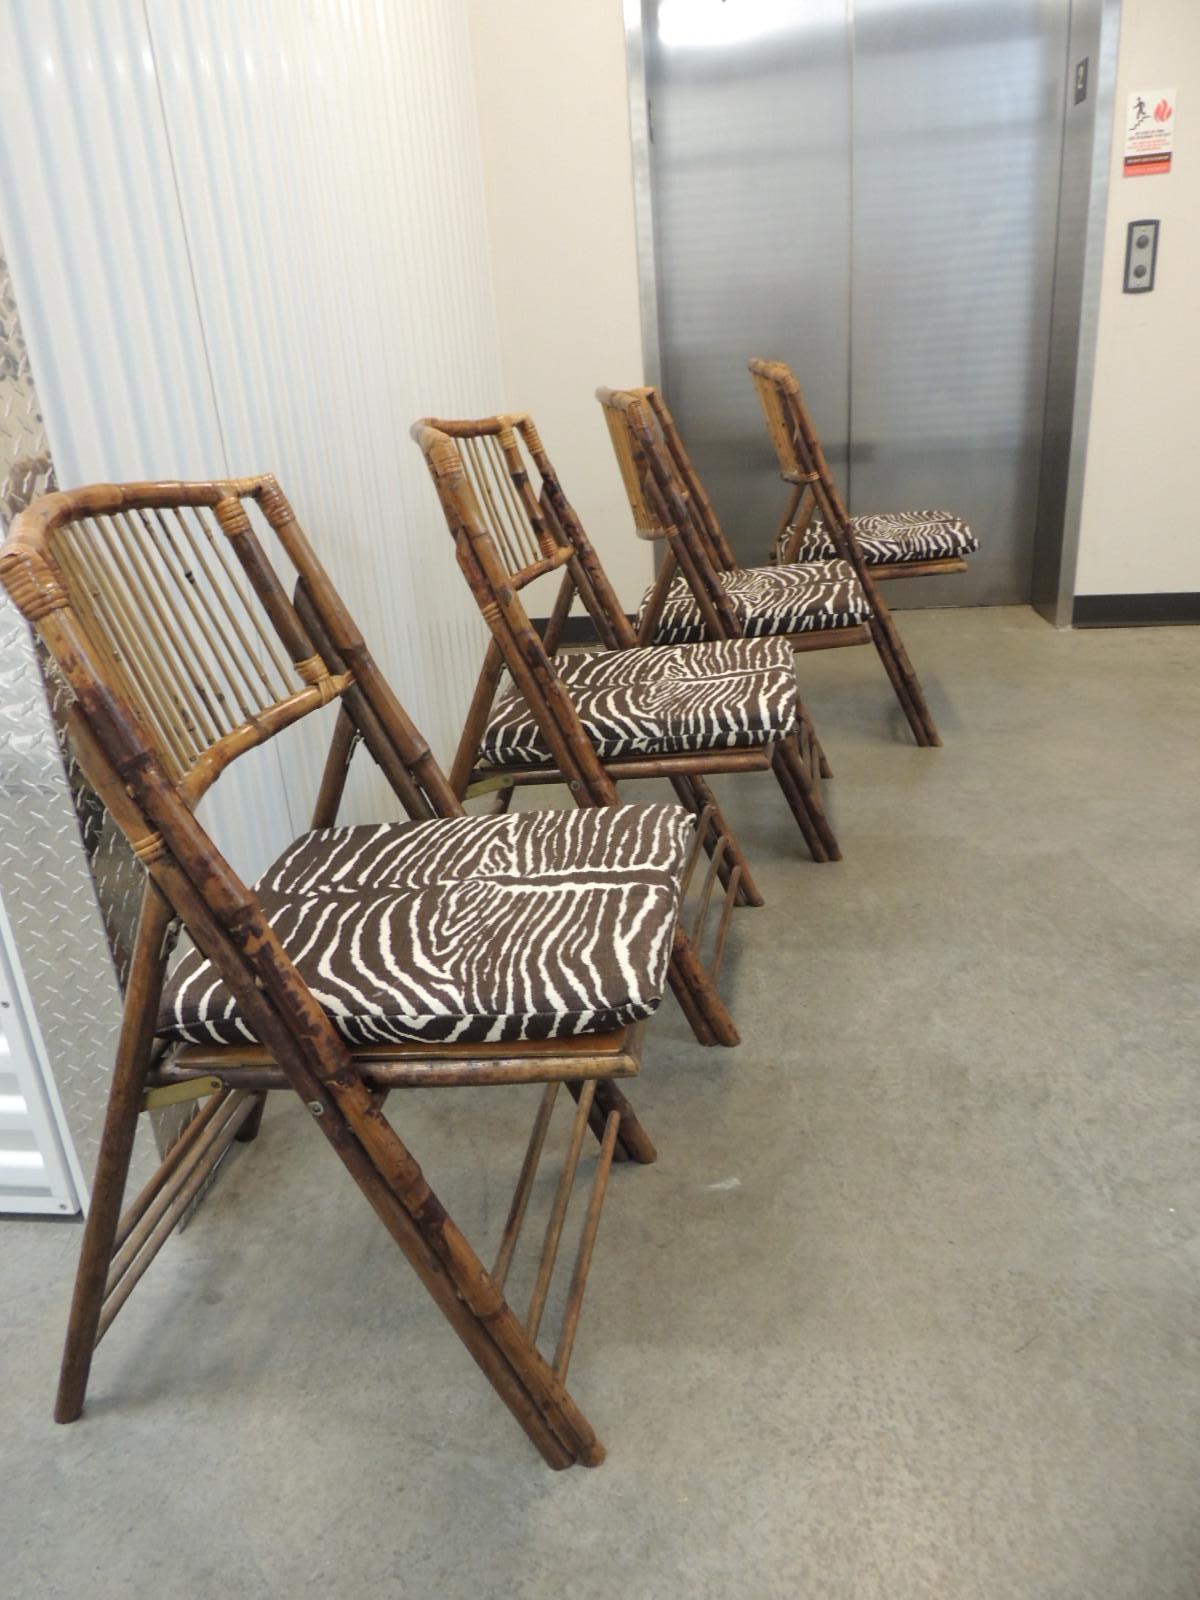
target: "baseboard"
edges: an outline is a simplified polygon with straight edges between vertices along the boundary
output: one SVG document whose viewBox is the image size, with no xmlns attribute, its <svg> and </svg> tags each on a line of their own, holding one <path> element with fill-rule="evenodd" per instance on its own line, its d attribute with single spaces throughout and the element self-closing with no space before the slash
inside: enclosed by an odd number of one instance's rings
<svg viewBox="0 0 1200 1600">
<path fill-rule="evenodd" d="M 563 644 L 596 644 L 600 642 L 592 618 L 587 615 L 568 617 L 560 639 Z M 548 619 L 531 619 L 539 634 L 543 634 Z M 632 624 L 634 620 L 631 615 L 628 619 Z"/>
<path fill-rule="evenodd" d="M 1072 618 L 1073 627 L 1110 627 L 1200 623 L 1200 592 L 1178 592 L 1116 595 L 1083 595 L 1075 597 Z"/>
</svg>

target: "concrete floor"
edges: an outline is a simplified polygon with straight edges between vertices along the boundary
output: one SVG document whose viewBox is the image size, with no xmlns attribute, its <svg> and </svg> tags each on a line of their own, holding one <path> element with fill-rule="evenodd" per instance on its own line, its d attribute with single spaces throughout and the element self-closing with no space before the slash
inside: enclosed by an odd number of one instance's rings
<svg viewBox="0 0 1200 1600">
<path fill-rule="evenodd" d="M 4 1595 L 81 1597 L 612 1597 L 1163 1600 L 1200 1594 L 1200 1328 L 1196 1080 L 1200 919 L 1200 629 L 1057 634 L 1026 610 L 910 613 L 902 625 L 947 743 L 938 753 L 906 746 L 873 653 L 859 649 L 801 659 L 801 682 L 838 773 L 830 793 L 847 860 L 812 867 L 769 778 L 722 784 L 770 903 L 736 918 L 728 983 L 745 1042 L 738 1052 L 699 1051 L 671 1003 L 653 1025 L 635 1103 L 662 1148 L 656 1167 L 615 1171 L 571 1381 L 610 1451 L 599 1471 L 548 1472 L 457 1345 L 296 1104 L 276 1096 L 257 1144 L 236 1150 L 200 1217 L 164 1251 L 99 1352 L 86 1419 L 59 1429 L 48 1418 L 79 1228 L 43 1222 L 1 1225 L 0 1545 Z M 394 1099 L 403 1132 L 470 1236 L 496 1238 L 537 1091 Z"/>
</svg>

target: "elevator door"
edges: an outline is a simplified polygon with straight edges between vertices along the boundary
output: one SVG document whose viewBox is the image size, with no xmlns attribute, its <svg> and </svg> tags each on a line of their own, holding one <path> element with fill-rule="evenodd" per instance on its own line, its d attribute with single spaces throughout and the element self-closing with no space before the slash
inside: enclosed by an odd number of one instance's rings
<svg viewBox="0 0 1200 1600">
<path fill-rule="evenodd" d="M 967 575 L 904 582 L 887 591 L 894 605 L 1010 603 L 1028 600 L 1045 399 L 1070 0 L 723 0 L 646 0 L 646 59 L 662 385 L 741 561 L 762 563 L 785 501 L 745 365 L 749 355 L 785 358 L 797 372 L 853 512 L 944 506 L 968 518 L 984 542 Z"/>
</svg>

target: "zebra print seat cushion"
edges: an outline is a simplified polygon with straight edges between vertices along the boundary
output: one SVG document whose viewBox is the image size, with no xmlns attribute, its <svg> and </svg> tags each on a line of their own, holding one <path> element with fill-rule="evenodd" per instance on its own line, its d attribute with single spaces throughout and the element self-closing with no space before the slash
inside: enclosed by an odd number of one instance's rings
<svg viewBox="0 0 1200 1600">
<path fill-rule="evenodd" d="M 393 1041 L 471 1042 L 546 1038 L 610 1030 L 651 1015 L 662 999 L 678 909 L 680 878 L 694 835 L 694 818 L 680 805 L 655 804 L 334 828 L 303 834 L 267 871 L 255 886 L 260 905 L 298 970 L 339 1032 L 353 1044 Z M 181 959 L 166 988 L 158 1022 L 159 1035 L 194 1043 L 251 1041 L 232 993 L 195 948 Z"/>
<path fill-rule="evenodd" d="M 796 719 L 796 688 L 791 652 L 783 640 L 737 640 L 671 647 L 645 647 L 558 656 L 555 663 L 588 735 L 601 757 L 700 751 L 771 743 L 793 731 Z M 496 767 L 551 764 L 552 755 L 521 693 L 511 686 L 496 702 L 480 746 L 480 763 Z"/>
<path fill-rule="evenodd" d="M 840 560 L 741 569 L 720 574 L 720 580 L 731 596 L 748 637 L 780 636 L 855 626 L 870 617 L 870 605 L 849 562 Z M 686 579 L 681 575 L 671 584 L 654 635 L 656 645 L 702 641 L 708 636 L 699 607 Z M 648 606 L 652 590 L 648 590 L 639 608 L 639 626 Z"/>
<path fill-rule="evenodd" d="M 946 511 L 918 510 L 851 517 L 851 522 L 867 565 L 885 565 L 961 558 L 979 550 L 979 540 L 963 520 Z M 795 560 L 800 563 L 824 559 L 836 553 L 818 514 L 800 542 Z"/>
</svg>

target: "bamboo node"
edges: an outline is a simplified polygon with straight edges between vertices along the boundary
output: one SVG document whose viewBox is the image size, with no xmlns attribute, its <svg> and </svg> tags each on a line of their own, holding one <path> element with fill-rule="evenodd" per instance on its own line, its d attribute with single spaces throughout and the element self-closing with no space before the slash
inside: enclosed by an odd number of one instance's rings
<svg viewBox="0 0 1200 1600">
<path fill-rule="evenodd" d="M 322 708 L 327 705 L 339 695 L 339 684 L 333 679 L 323 658 L 318 653 L 294 663 L 298 675 L 305 684 L 318 690 Z"/>
<path fill-rule="evenodd" d="M 156 831 L 131 841 L 131 847 L 138 860 L 147 866 L 161 857 L 165 854 L 165 843 L 161 834 Z"/>
<path fill-rule="evenodd" d="M 0 578 L 17 608 L 28 621 L 35 623 L 54 610 L 67 607 L 70 602 L 66 591 L 53 575 L 48 564 L 27 553 L 14 551 L 7 554 L 0 565 Z"/>
<path fill-rule="evenodd" d="M 221 527 L 228 537 L 233 538 L 245 535 L 251 531 L 250 519 L 240 500 L 236 498 L 229 498 L 216 501 L 214 513 Z"/>
<path fill-rule="evenodd" d="M 293 511 L 286 497 L 276 484 L 266 484 L 259 493 L 259 502 L 264 514 L 273 527 L 295 520 Z"/>
</svg>

